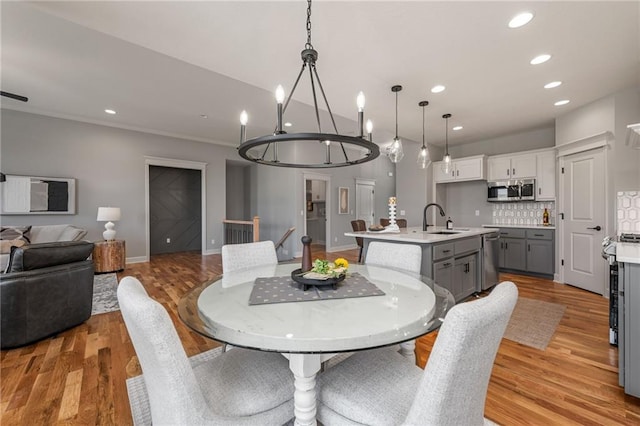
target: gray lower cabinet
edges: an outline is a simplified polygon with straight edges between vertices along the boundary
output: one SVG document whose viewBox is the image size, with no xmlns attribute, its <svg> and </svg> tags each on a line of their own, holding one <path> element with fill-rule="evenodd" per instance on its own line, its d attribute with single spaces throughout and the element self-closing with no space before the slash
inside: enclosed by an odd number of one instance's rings
<svg viewBox="0 0 640 426">
<path fill-rule="evenodd" d="M 500 231 L 500 247 L 499 264 L 500 268 L 538 274 L 551 275 L 555 272 L 554 257 L 554 230 L 546 229 L 502 228 Z"/>
<path fill-rule="evenodd" d="M 501 238 L 500 267 L 502 268 L 520 270 L 526 270 L 526 242 L 524 239 L 508 238 Z"/>
<path fill-rule="evenodd" d="M 453 278 L 452 292 L 456 300 L 461 300 L 476 292 L 476 278 L 477 274 L 476 263 L 476 255 L 470 255 L 461 258 L 455 259 Z"/>
<path fill-rule="evenodd" d="M 431 247 L 432 265 L 431 269 L 432 273 L 432 277 L 437 284 L 448 289 L 452 294 L 457 302 L 479 291 L 479 282 L 478 258 L 481 246 L 481 241 L 479 236 L 472 238 L 456 240 L 450 242 L 435 244 Z"/>
</svg>

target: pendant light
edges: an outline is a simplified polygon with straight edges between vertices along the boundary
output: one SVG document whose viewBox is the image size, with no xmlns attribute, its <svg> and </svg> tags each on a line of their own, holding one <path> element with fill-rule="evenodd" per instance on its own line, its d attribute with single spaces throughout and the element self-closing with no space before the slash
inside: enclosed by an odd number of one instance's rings
<svg viewBox="0 0 640 426">
<path fill-rule="evenodd" d="M 451 170 L 452 165 L 451 162 L 451 156 L 448 151 L 448 120 L 452 115 L 448 113 L 442 116 L 445 120 L 446 124 L 446 128 L 445 149 L 445 156 L 443 157 L 442 170 L 445 174 L 449 174 Z"/>
<path fill-rule="evenodd" d="M 246 128 L 248 120 L 248 114 L 244 110 L 240 116 L 241 131 L 240 144 L 238 148 L 239 155 L 245 159 L 260 164 L 283 167 L 316 168 L 325 168 L 349 166 L 372 161 L 380 155 L 379 147 L 371 139 L 371 125 L 367 125 L 368 139 L 364 136 L 363 124 L 365 98 L 361 91 L 356 98 L 358 110 L 358 136 L 351 136 L 338 133 L 337 127 L 323 87 L 320 81 L 316 67 L 318 53 L 311 43 L 311 0 L 307 0 L 306 26 L 307 38 L 304 49 L 301 53 L 303 64 L 291 91 L 285 102 L 285 92 L 281 85 L 276 89 L 277 121 L 274 132 L 264 136 L 246 140 Z M 317 126 L 317 132 L 306 132 L 288 133 L 283 130 L 283 117 L 304 72 L 308 68 Z M 323 144 L 324 152 L 317 161 L 313 161 L 300 163 L 295 161 L 295 156 L 278 156 L 278 149 L 286 148 L 301 143 L 306 146 L 310 143 Z M 318 88 L 326 107 L 334 133 L 323 132 L 320 119 L 320 113 L 317 96 Z M 331 156 L 332 147 L 338 147 L 339 161 L 332 161 Z M 356 148 L 348 154 L 344 145 Z"/>
<path fill-rule="evenodd" d="M 429 102 L 427 101 L 421 101 L 418 106 L 422 107 L 422 146 L 419 153 L 418 157 L 417 162 L 420 168 L 423 169 L 427 168 L 430 162 L 431 162 L 429 153 L 428 149 L 425 144 L 425 106 L 428 106 Z"/>
<path fill-rule="evenodd" d="M 397 163 L 401 161 L 404 156 L 403 148 L 402 143 L 398 135 L 398 92 L 402 90 L 402 85 L 395 85 L 391 87 L 391 91 L 396 94 L 395 107 L 395 136 L 391 144 L 388 148 L 388 154 L 389 158 L 392 163 Z"/>
</svg>

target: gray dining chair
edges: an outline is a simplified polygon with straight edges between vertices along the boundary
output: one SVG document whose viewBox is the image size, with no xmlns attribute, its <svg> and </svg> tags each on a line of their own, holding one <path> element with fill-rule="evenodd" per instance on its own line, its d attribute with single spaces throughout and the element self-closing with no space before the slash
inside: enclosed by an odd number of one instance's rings
<svg viewBox="0 0 640 426">
<path fill-rule="evenodd" d="M 118 300 L 124 320 L 142 369 L 150 406 L 153 425 L 203 425 L 207 424 L 224 425 L 284 424 L 294 417 L 293 394 L 293 376 L 284 357 L 277 353 L 269 353 L 236 348 L 192 368 L 169 315 L 162 305 L 149 297 L 141 283 L 134 277 L 125 277 L 120 282 L 117 292 Z"/>
<path fill-rule="evenodd" d="M 511 282 L 502 282 L 487 297 L 456 305 L 449 311 L 439 332 L 424 371 L 418 367 L 406 362 L 401 355 L 391 351 L 369 351 L 359 352 L 321 374 L 318 383 L 318 420 L 327 426 L 364 424 L 373 425 L 482 425 L 484 421 L 484 407 L 491 371 L 499 345 L 518 297 L 517 287 Z"/>
<path fill-rule="evenodd" d="M 238 270 L 270 265 L 276 265 L 278 261 L 276 250 L 273 241 L 263 241 L 261 242 L 223 245 L 221 253 L 222 257 L 222 263 L 223 273 L 233 272 Z"/>
<path fill-rule="evenodd" d="M 422 261 L 422 250 L 419 245 L 411 244 L 407 244 L 389 243 L 377 241 L 369 242 L 364 264 L 374 266 L 387 267 L 416 274 L 420 273 Z"/>
</svg>

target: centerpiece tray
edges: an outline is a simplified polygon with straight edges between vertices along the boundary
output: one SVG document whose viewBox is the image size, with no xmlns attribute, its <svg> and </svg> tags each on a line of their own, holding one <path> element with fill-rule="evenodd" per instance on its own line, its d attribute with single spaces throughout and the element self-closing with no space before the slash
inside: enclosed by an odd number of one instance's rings
<svg viewBox="0 0 640 426">
<path fill-rule="evenodd" d="M 315 279 L 305 278 L 300 268 L 291 272 L 291 279 L 295 282 L 302 285 L 303 290 L 305 291 L 311 286 L 331 286 L 334 290 L 337 288 L 337 284 L 344 280 L 346 276 L 345 272 L 337 277 L 329 277 L 325 279 Z"/>
</svg>

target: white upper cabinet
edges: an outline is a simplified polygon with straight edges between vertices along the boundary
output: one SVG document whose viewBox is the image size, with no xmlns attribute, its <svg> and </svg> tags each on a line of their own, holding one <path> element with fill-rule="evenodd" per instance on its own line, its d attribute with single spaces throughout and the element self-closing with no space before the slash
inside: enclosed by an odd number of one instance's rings
<svg viewBox="0 0 640 426">
<path fill-rule="evenodd" d="M 312 201 L 325 201 L 326 197 L 326 182 L 321 180 L 312 180 L 311 185 Z"/>
<path fill-rule="evenodd" d="M 486 180 L 486 158 L 483 154 L 479 156 L 467 157 L 453 160 L 448 174 L 442 170 L 443 161 L 433 163 L 433 178 L 436 183 L 441 183 L 463 181 L 482 180 Z"/>
<path fill-rule="evenodd" d="M 555 200 L 556 196 L 556 192 L 555 188 L 556 182 L 556 155 L 555 150 L 542 152 L 537 154 L 537 164 L 536 183 L 537 189 L 536 200 Z"/>
<path fill-rule="evenodd" d="M 488 162 L 488 180 L 492 181 L 525 178 L 535 178 L 537 173 L 536 160 L 536 154 L 522 154 L 520 155 L 516 155 L 489 157 Z"/>
</svg>

